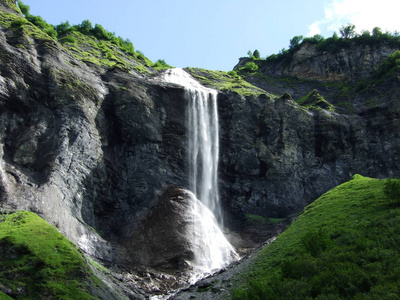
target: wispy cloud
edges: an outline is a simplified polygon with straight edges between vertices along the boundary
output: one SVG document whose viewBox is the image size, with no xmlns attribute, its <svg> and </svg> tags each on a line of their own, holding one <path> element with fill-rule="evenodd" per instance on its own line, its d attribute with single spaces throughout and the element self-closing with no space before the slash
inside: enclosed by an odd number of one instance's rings
<svg viewBox="0 0 400 300">
<path fill-rule="evenodd" d="M 380 27 L 384 31 L 388 31 L 392 32 L 396 31 L 400 31 L 400 20 L 398 13 L 400 10 L 400 1 L 396 0 L 381 0 L 377 1 L 367 0 L 334 0 L 325 6 L 325 14 L 323 19 L 313 22 L 309 27 L 309 31 L 307 35 L 310 36 L 324 32 L 338 32 L 341 26 L 349 24 L 354 24 L 356 27 L 356 31 L 360 32 L 364 30 L 372 31 L 373 27 Z"/>
</svg>

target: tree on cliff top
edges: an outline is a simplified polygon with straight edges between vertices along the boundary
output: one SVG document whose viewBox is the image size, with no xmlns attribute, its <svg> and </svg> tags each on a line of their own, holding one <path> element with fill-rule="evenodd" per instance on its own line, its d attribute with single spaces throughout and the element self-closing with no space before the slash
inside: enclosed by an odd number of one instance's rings
<svg viewBox="0 0 400 300">
<path fill-rule="evenodd" d="M 355 25 L 351 24 L 346 25 L 348 26 L 342 26 L 339 30 L 339 31 L 343 38 L 347 39 L 355 37 L 356 33 L 355 29 Z"/>
</svg>

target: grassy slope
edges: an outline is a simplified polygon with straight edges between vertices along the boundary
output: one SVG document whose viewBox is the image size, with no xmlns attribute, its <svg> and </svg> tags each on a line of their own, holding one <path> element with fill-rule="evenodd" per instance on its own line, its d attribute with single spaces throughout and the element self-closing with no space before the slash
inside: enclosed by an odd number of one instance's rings
<svg viewBox="0 0 400 300">
<path fill-rule="evenodd" d="M 253 95 L 258 96 L 262 94 L 267 95 L 267 97 L 272 98 L 273 96 L 265 91 L 253 85 L 246 81 L 240 76 L 236 74 L 236 72 L 233 73 L 221 71 L 213 71 L 205 69 L 197 68 L 187 68 L 186 71 L 187 71 L 204 85 L 209 87 L 223 91 L 230 91 L 235 92 L 242 95 L 247 96 Z"/>
<path fill-rule="evenodd" d="M 118 68 L 128 72 L 133 70 L 137 72 L 150 74 L 152 72 L 164 69 L 169 65 L 161 66 L 158 64 L 154 64 L 140 52 L 135 52 L 134 55 L 127 53 L 114 44 L 110 41 L 99 40 L 92 36 L 83 34 L 77 31 L 73 31 L 68 34 L 61 36 L 56 40 L 49 36 L 42 30 L 28 21 L 19 12 L 19 10 L 14 3 L 10 8 L 14 8 L 17 13 L 4 12 L 0 11 L 0 26 L 13 31 L 13 37 L 24 37 L 29 36 L 37 41 L 54 43 L 55 42 L 71 53 L 75 58 L 91 66 L 95 65 L 107 69 Z M 18 46 L 24 48 L 22 44 Z"/>
<path fill-rule="evenodd" d="M 385 181 L 356 175 L 354 179 L 329 191 L 307 207 L 299 218 L 273 243 L 262 250 L 253 264 L 237 279 L 240 283 L 233 292 L 233 299 L 396 299 L 400 299 L 400 208 L 395 206 L 384 196 L 383 189 Z"/>
<path fill-rule="evenodd" d="M 0 289 L 19 299 L 39 299 L 43 297 L 50 299 L 95 299 L 89 293 L 89 287 L 98 283 L 89 269 L 81 252 L 52 226 L 32 212 L 17 212 L 12 214 L 0 216 Z M 0 293 L 0 299 L 4 296 Z"/>
</svg>

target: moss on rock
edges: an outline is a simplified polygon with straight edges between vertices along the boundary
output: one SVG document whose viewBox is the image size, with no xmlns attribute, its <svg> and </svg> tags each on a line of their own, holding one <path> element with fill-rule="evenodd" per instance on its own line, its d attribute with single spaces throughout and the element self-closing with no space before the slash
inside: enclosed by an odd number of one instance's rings
<svg viewBox="0 0 400 300">
<path fill-rule="evenodd" d="M 304 107 L 308 109 L 315 110 L 323 109 L 331 111 L 335 111 L 335 107 L 324 98 L 317 90 L 313 90 L 303 97 L 298 100 L 297 103 Z"/>
<path fill-rule="evenodd" d="M 96 299 L 89 292 L 93 279 L 93 274 L 87 266 L 83 255 L 73 243 L 68 240 L 53 227 L 44 220 L 32 212 L 21 211 L 0 217 L 0 290 L 12 297 L 28 299 L 38 299 L 42 297 L 57 299 Z"/>
</svg>

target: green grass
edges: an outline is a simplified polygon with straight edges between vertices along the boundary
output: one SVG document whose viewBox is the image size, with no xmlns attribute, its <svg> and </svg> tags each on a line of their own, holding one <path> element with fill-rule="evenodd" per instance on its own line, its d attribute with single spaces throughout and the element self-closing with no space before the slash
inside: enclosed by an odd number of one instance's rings
<svg viewBox="0 0 400 300">
<path fill-rule="evenodd" d="M 58 37 L 58 39 L 54 39 L 41 29 L 30 22 L 25 18 L 16 14 L 0 12 L 0 26 L 8 30 L 12 30 L 12 36 L 20 38 L 28 36 L 37 41 L 48 43 L 49 47 L 53 47 L 58 42 L 60 46 L 67 50 L 77 59 L 91 66 L 98 66 L 107 69 L 112 69 L 116 68 L 126 71 L 135 71 L 144 74 L 149 74 L 152 72 L 161 70 L 169 67 L 164 61 L 160 60 L 155 63 L 151 62 L 144 54 L 139 51 L 134 51 L 133 54 L 128 52 L 121 48 L 110 40 L 97 40 L 94 36 L 82 34 L 81 32 L 73 31 Z M 30 43 L 26 38 L 25 43 Z"/>
<path fill-rule="evenodd" d="M 314 90 L 298 100 L 297 103 L 306 108 L 312 110 L 318 110 L 323 109 L 331 111 L 335 111 L 335 110 L 334 106 L 330 103 L 321 95 L 320 95 L 318 91 Z"/>
<path fill-rule="evenodd" d="M 245 222 L 249 225 L 262 225 L 266 223 L 267 221 L 268 220 L 264 217 L 259 215 L 250 214 L 246 214 L 245 217 Z"/>
<path fill-rule="evenodd" d="M 108 68 L 118 67 L 122 69 L 131 69 L 136 66 L 134 64 L 135 59 L 133 56 L 118 50 L 118 47 L 109 41 L 99 41 L 93 37 L 85 35 L 77 31 L 74 31 L 69 34 L 62 37 L 59 40 L 62 45 L 73 54 L 75 58 L 84 62 Z"/>
<path fill-rule="evenodd" d="M 230 72 L 218 71 L 214 71 L 198 68 L 187 68 L 186 70 L 194 77 L 200 81 L 204 85 L 216 89 L 223 91 L 232 91 L 245 96 L 266 94 L 266 95 L 270 96 L 268 93 L 244 80 L 243 78 L 232 71 Z"/>
<path fill-rule="evenodd" d="M 86 262 L 82 254 L 74 244 L 69 241 L 53 227 L 34 213 L 22 211 L 0 217 L 0 284 L 12 291 L 11 296 L 22 299 L 96 299 L 89 294 L 89 285 L 93 284 L 93 274 L 86 265 Z"/>
<path fill-rule="evenodd" d="M 3 0 L 4 3 L 11 8 L 17 11 L 20 11 L 17 5 L 16 5 L 14 0 Z"/>
<path fill-rule="evenodd" d="M 252 264 L 235 279 L 237 283 L 232 294 L 232 299 L 400 299 L 400 208 L 384 195 L 385 180 L 373 179 L 355 175 L 353 179 L 331 190 L 309 205 L 295 222 L 271 244 L 263 249 Z"/>
<path fill-rule="evenodd" d="M 27 20 L 23 17 L 16 15 L 16 14 L 0 12 L 0 26 L 4 28 L 13 30 L 13 37 L 19 37 L 28 36 L 36 40 L 40 40 L 44 42 L 55 42 L 55 40 L 47 34 Z"/>
</svg>

